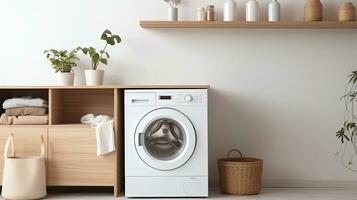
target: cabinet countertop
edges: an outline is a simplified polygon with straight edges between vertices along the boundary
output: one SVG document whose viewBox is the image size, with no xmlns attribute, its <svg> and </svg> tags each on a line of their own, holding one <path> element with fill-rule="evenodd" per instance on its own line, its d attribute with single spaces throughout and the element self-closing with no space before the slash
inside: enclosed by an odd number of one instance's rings
<svg viewBox="0 0 357 200">
<path fill-rule="evenodd" d="M 146 85 L 142 84 L 144 85 L 112 85 L 92 86 L 83 86 L 85 85 L 77 86 L 54 86 L 56 85 L 50 86 L 43 85 L 29 86 L 24 86 L 6 85 L 0 86 L 0 89 L 207 89 L 211 87 L 208 85 Z"/>
</svg>

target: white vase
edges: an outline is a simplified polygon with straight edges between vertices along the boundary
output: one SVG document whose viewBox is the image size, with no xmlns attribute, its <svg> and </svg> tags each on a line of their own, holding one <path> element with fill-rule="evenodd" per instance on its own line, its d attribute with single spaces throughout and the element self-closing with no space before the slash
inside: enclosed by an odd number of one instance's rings
<svg viewBox="0 0 357 200">
<path fill-rule="evenodd" d="M 235 21 L 237 17 L 236 18 L 237 14 L 237 4 L 235 0 L 227 0 L 224 4 L 224 21 Z"/>
<path fill-rule="evenodd" d="M 269 3 L 268 10 L 268 20 L 271 22 L 275 22 L 280 21 L 280 5 L 278 1 L 277 0 L 273 0 Z"/>
<path fill-rule="evenodd" d="M 178 8 L 174 8 L 170 7 L 168 10 L 168 20 L 171 21 L 178 21 Z"/>
<path fill-rule="evenodd" d="M 204 7 L 201 7 L 197 8 L 197 21 L 206 21 L 206 11 Z"/>
<path fill-rule="evenodd" d="M 57 84 L 60 86 L 73 86 L 74 84 L 74 73 L 72 72 L 58 72 L 60 73 L 56 73 L 57 79 Z"/>
<path fill-rule="evenodd" d="M 86 85 L 89 86 L 96 86 L 103 85 L 104 74 L 104 70 L 85 70 Z"/>
<path fill-rule="evenodd" d="M 255 0 L 249 0 L 246 5 L 246 21 L 259 21 L 260 13 L 260 8 L 259 3 Z"/>
</svg>

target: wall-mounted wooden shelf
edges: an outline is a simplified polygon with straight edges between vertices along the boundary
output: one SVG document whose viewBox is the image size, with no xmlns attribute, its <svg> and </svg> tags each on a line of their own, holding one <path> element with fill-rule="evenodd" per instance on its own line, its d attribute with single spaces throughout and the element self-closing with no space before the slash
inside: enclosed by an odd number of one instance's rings
<svg viewBox="0 0 357 200">
<path fill-rule="evenodd" d="M 255 22 L 249 22 L 239 21 L 231 22 L 215 21 L 211 22 L 205 21 L 206 22 L 194 21 L 178 21 L 174 22 L 170 21 L 140 21 L 140 26 L 143 28 L 205 28 L 228 29 L 357 29 L 357 22 L 341 22 L 333 21 L 311 22 L 297 22 L 299 21 L 291 22 L 269 22 L 265 21 Z"/>
</svg>

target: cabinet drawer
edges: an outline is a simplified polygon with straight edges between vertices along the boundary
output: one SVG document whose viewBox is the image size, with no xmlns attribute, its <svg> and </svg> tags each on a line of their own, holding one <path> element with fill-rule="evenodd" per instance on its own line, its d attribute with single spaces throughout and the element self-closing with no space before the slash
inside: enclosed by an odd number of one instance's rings
<svg viewBox="0 0 357 200">
<path fill-rule="evenodd" d="M 115 155 L 115 152 L 104 156 L 96 156 L 96 140 L 95 129 L 90 127 L 69 127 L 61 127 L 49 128 L 48 142 L 49 140 L 48 149 L 48 185 L 65 186 L 114 186 Z"/>
<path fill-rule="evenodd" d="M 9 134 L 13 133 L 14 139 L 15 154 L 18 156 L 38 156 L 40 153 L 41 140 L 40 138 L 41 134 L 44 138 L 45 144 L 47 146 L 46 142 L 47 140 L 47 128 L 33 128 L 29 126 L 19 127 L 12 127 L 6 126 L 8 127 L 0 127 L 0 183 L 2 180 L 4 156 L 3 158 L 4 151 L 4 147 Z"/>
</svg>

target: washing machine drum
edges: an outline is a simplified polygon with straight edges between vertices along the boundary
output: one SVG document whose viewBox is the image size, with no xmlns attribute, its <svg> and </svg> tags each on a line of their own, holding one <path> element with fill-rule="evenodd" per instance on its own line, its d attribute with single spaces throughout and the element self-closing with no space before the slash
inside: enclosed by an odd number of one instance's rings
<svg viewBox="0 0 357 200">
<path fill-rule="evenodd" d="M 170 170 L 178 168 L 187 162 L 193 154 L 196 144 L 196 135 L 195 130 L 190 120 L 182 113 L 176 110 L 167 108 L 161 108 L 153 111 L 149 113 L 142 119 L 138 125 L 135 136 L 135 143 L 138 154 L 143 161 L 144 162 L 151 167 L 161 170 Z"/>
<path fill-rule="evenodd" d="M 159 119 L 154 121 L 144 133 L 144 141 L 148 151 L 152 156 L 160 160 L 171 160 L 176 157 L 180 155 L 180 154 L 183 149 L 185 142 L 185 134 L 183 133 L 183 129 L 176 121 L 169 119 Z"/>
</svg>

